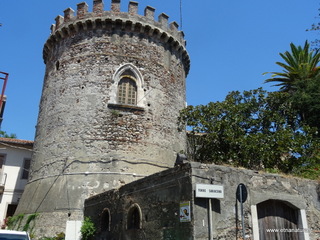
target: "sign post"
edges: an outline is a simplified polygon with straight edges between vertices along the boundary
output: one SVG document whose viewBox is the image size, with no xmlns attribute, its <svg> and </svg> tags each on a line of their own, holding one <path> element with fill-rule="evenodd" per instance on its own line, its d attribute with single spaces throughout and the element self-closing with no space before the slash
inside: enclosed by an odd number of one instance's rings
<svg viewBox="0 0 320 240">
<path fill-rule="evenodd" d="M 242 227 L 242 231 L 243 239 L 245 239 L 245 232 L 244 221 L 243 204 L 246 201 L 247 197 L 247 190 L 245 185 L 241 183 L 240 183 L 237 188 L 236 195 L 238 201 L 240 202 L 241 206 L 241 211 Z"/>
<path fill-rule="evenodd" d="M 214 198 L 224 198 L 224 190 L 223 186 L 218 185 L 202 184 L 196 184 L 196 197 L 203 198 L 208 198 L 208 209 L 209 229 L 209 240 L 213 240 L 212 221 L 212 206 L 211 199 Z"/>
</svg>

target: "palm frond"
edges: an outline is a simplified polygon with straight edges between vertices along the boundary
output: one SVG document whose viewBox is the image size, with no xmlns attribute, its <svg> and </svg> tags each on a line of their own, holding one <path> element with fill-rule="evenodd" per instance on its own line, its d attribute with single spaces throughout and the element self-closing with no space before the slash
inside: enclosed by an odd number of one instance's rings
<svg viewBox="0 0 320 240">
<path fill-rule="evenodd" d="M 319 50 L 313 51 L 310 50 L 310 44 L 306 40 L 303 47 L 294 45 L 293 43 L 290 44 L 290 48 L 291 52 L 287 51 L 283 53 L 278 53 L 285 62 L 276 62 L 276 64 L 284 70 L 281 72 L 267 72 L 272 74 L 271 78 L 265 80 L 265 83 L 274 82 L 280 82 L 274 86 L 281 86 L 280 91 L 286 91 L 294 89 L 297 81 L 304 80 L 306 81 L 311 78 L 316 76 L 320 76 L 320 67 L 318 67 L 320 60 L 320 54 Z"/>
</svg>

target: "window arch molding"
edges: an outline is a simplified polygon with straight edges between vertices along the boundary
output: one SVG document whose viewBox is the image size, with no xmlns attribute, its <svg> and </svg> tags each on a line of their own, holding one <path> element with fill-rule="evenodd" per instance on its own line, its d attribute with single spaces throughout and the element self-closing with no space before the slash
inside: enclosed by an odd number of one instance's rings
<svg viewBox="0 0 320 240">
<path fill-rule="evenodd" d="M 135 82 L 137 90 L 136 105 L 140 107 L 145 107 L 144 89 L 144 82 L 143 77 L 139 70 L 132 64 L 131 63 L 127 63 L 127 64 L 122 65 L 117 69 L 113 75 L 112 80 L 112 84 L 110 94 L 110 99 L 108 103 L 117 104 L 118 102 L 118 87 L 121 80 L 126 77 L 127 78 Z"/>
<path fill-rule="evenodd" d="M 126 220 L 127 225 L 128 226 L 126 226 L 128 230 L 131 229 L 142 229 L 142 212 L 140 206 L 136 203 L 135 203 L 131 205 L 127 213 L 127 222 Z"/>
</svg>

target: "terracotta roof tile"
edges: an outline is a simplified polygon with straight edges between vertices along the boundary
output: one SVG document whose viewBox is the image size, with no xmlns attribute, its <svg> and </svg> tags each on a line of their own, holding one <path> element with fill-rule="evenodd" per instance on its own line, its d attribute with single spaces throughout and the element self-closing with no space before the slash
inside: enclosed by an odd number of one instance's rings
<svg viewBox="0 0 320 240">
<path fill-rule="evenodd" d="M 25 140 L 10 138 L 1 138 L 0 136 L 0 144 L 1 142 L 4 143 L 21 144 L 22 145 L 33 145 L 34 141 L 29 140 Z"/>
</svg>

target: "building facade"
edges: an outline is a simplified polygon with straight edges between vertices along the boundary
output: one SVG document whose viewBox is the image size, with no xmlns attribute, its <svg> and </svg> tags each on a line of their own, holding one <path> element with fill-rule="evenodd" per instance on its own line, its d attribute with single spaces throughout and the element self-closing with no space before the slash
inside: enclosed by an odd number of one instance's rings
<svg viewBox="0 0 320 240">
<path fill-rule="evenodd" d="M 33 145 L 33 141 L 21 140 L 17 139 L 5 138 L 0 138 L 0 214 L 1 226 L 5 227 L 4 226 L 4 221 L 8 216 L 13 216 L 16 210 L 18 204 L 23 192 L 28 179 Z"/>
<path fill-rule="evenodd" d="M 111 0 L 111 11 L 104 11 L 104 1 L 94 0 L 92 12 L 88 10 L 88 5 L 83 2 L 78 4 L 76 13 L 70 8 L 66 9 L 63 16 L 57 17 L 50 36 L 45 44 L 43 54 L 46 69 L 35 139 L 33 161 L 30 178 L 18 207 L 17 213 L 32 214 L 36 212 L 40 214 L 41 222 L 37 224 L 38 236 L 45 235 L 52 236 L 57 232 L 65 232 L 66 222 L 83 220 L 83 200 L 93 195 L 115 188 L 157 172 L 173 167 L 177 154 L 186 149 L 185 132 L 178 130 L 176 122 L 179 112 L 186 104 L 186 79 L 190 66 L 190 60 L 185 47 L 184 33 L 179 31 L 177 22 L 168 23 L 168 15 L 163 13 L 155 20 L 155 8 L 146 7 L 143 15 L 138 15 L 138 2 L 129 2 L 128 11 L 120 12 L 120 0 Z"/>
</svg>

